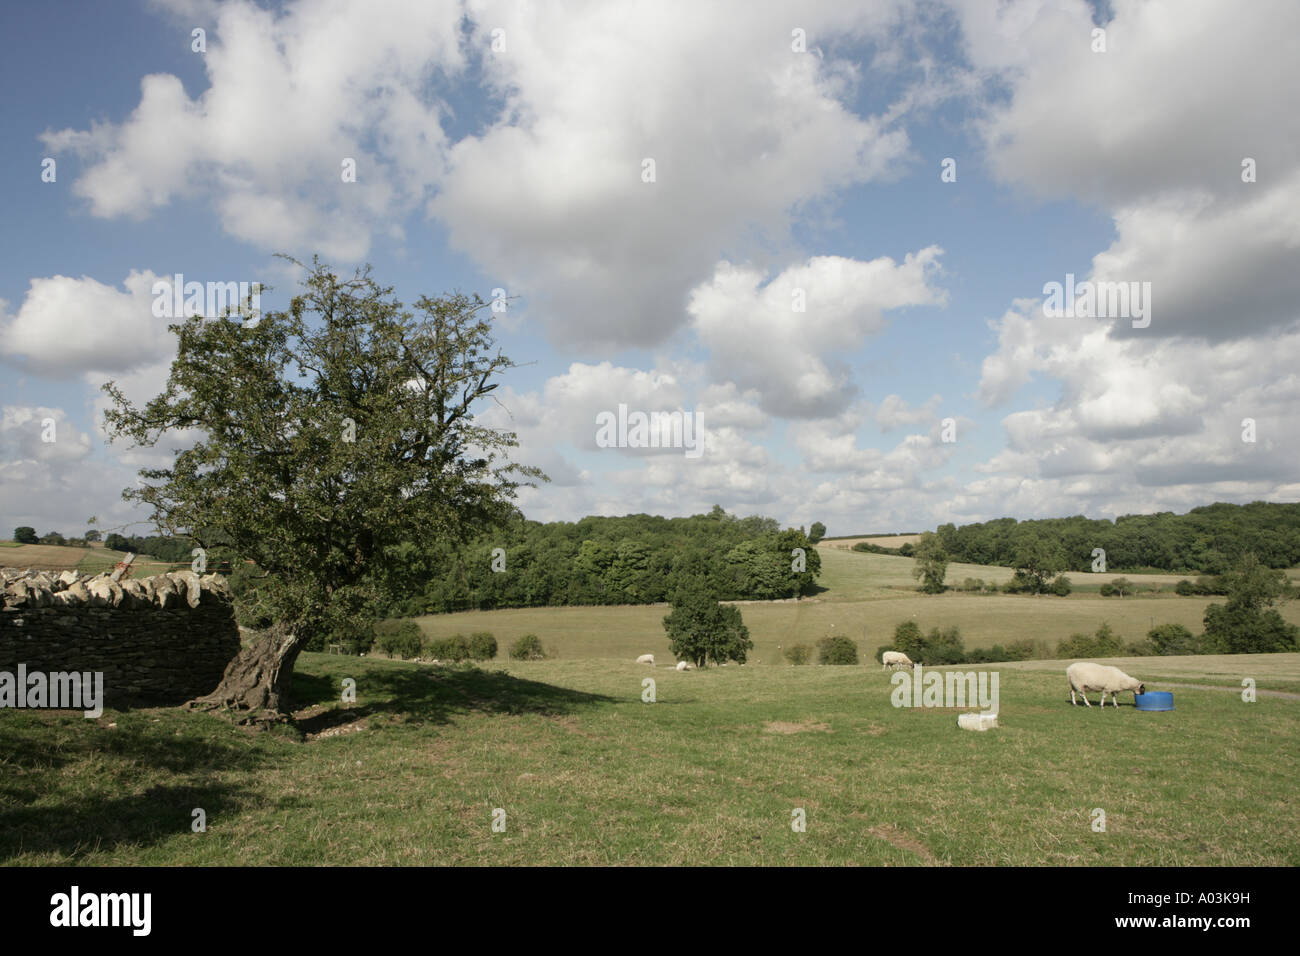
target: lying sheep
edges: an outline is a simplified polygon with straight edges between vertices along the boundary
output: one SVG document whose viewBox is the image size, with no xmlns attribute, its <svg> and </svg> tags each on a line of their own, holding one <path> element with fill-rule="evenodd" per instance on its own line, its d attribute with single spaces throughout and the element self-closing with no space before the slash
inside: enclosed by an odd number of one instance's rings
<svg viewBox="0 0 1300 956">
<path fill-rule="evenodd" d="M 1136 695 L 1145 693 L 1145 684 L 1115 667 L 1088 662 L 1077 662 L 1067 667 L 1067 677 L 1070 685 L 1072 705 L 1077 706 L 1076 691 L 1082 695 L 1086 706 L 1091 706 L 1086 696 L 1086 691 L 1101 690 L 1101 706 L 1104 706 L 1106 692 L 1112 694 L 1112 703 L 1118 708 L 1117 693 L 1121 691 L 1134 691 Z"/>
<path fill-rule="evenodd" d="M 636 663 L 654 665 L 655 661 L 653 654 L 643 654 L 636 659 Z"/>
<path fill-rule="evenodd" d="M 676 669 L 678 671 L 686 671 L 694 669 L 694 665 L 684 660 L 677 662 Z"/>
<path fill-rule="evenodd" d="M 910 668 L 914 668 L 914 664 L 904 653 L 896 651 L 886 651 L 882 656 L 882 670 L 887 669 L 892 666 L 896 667 L 901 666 Z"/>
</svg>

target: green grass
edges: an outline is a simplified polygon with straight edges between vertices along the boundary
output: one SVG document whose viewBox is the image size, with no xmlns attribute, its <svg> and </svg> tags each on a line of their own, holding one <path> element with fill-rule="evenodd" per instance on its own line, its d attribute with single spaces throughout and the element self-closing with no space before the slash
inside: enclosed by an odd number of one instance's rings
<svg viewBox="0 0 1300 956">
<path fill-rule="evenodd" d="M 1235 691 L 1175 687 L 1176 712 L 1154 713 L 1069 706 L 1061 660 L 991 665 L 1001 676 L 1000 729 L 982 734 L 958 730 L 954 711 L 892 708 L 890 678 L 870 658 L 900 620 L 915 618 L 924 629 L 957 623 L 971 648 L 1028 637 L 1054 641 L 1108 620 L 1125 639 L 1138 639 L 1154 623 L 1175 621 L 1198 631 L 1208 600 L 1162 593 L 1114 600 L 1083 593 L 1064 598 L 915 592 L 910 559 L 822 548 L 824 590 L 815 600 L 742 604 L 761 665 L 675 673 L 661 624 L 668 607 L 545 608 L 430 616 L 419 621 L 428 636 L 491 630 L 505 652 L 515 636 L 536 632 L 558 659 L 458 668 L 303 653 L 295 677 L 297 728 L 253 736 L 213 715 L 158 708 L 107 711 L 99 720 L 52 712 L 0 710 L 0 862 L 19 865 L 740 864 L 1300 865 L 1300 841 L 1292 806 L 1297 771 L 1300 700 L 1268 696 L 1246 705 Z M 1149 682 L 1237 686 L 1248 675 L 1263 689 L 1300 690 L 1300 654 L 1120 659 L 1112 662 Z M 833 632 L 858 639 L 866 664 L 856 667 L 782 666 L 779 644 L 810 643 Z M 1011 576 L 1009 569 L 953 566 L 948 578 Z M 357 703 L 338 703 L 343 678 L 357 680 Z M 191 810 L 207 811 L 208 833 L 191 833 Z M 642 679 L 654 675 L 658 702 L 641 702 Z M 498 806 L 507 812 L 505 833 L 492 833 L 491 815 Z M 631 662 L 645 651 L 661 655 L 654 670 Z M 796 807 L 807 813 L 807 833 L 789 828 Z M 1093 833 L 1091 810 L 1107 813 L 1107 832 Z M 1282 609 L 1288 620 L 1300 620 L 1295 601 Z"/>
<path fill-rule="evenodd" d="M 980 648 L 1025 639 L 1046 640 L 1051 647 L 1076 632 L 1092 633 L 1105 621 L 1126 641 L 1141 640 L 1154 625 L 1174 622 L 1200 634 L 1207 604 L 1225 601 L 1222 597 L 1180 597 L 1171 590 L 1110 599 L 1083 590 L 1066 597 L 949 592 L 932 596 L 918 593 L 911 572 L 914 562 L 909 558 L 821 548 L 823 592 L 812 599 L 778 602 L 742 602 L 739 609 L 756 645 L 750 659 L 763 665 L 783 664 L 782 647 L 792 643 L 812 643 L 829 634 L 845 634 L 856 641 L 865 658 L 891 641 L 896 624 L 913 619 L 927 632 L 933 627 L 959 626 L 967 648 Z M 632 659 L 646 652 L 668 659 L 668 641 L 662 625 L 668 605 L 505 609 L 424 616 L 417 620 L 426 635 L 433 638 L 484 630 L 492 632 L 504 648 L 524 634 L 536 632 L 548 649 L 564 659 Z M 972 576 L 999 582 L 1010 580 L 1012 569 L 970 565 L 950 565 L 947 578 L 950 583 Z M 1300 600 L 1284 604 L 1280 609 L 1286 620 L 1300 624 Z M 1169 575 L 1169 586 L 1180 578 Z"/>
<path fill-rule="evenodd" d="M 1300 702 L 1266 697 L 1252 705 L 1222 691 L 1178 689 L 1174 713 L 1070 707 L 1062 672 L 1001 667 L 1001 728 L 982 734 L 960 731 L 953 711 L 892 708 L 890 676 L 873 667 L 729 668 L 684 673 L 611 661 L 551 661 L 456 669 L 304 653 L 296 681 L 306 731 L 335 736 L 250 735 L 212 716 L 168 708 L 107 712 L 98 722 L 67 714 L 0 712 L 0 859 L 9 864 L 289 865 L 450 864 L 790 864 L 1298 865 L 1300 849 L 1293 808 Z M 352 707 L 335 704 L 343 677 L 356 678 L 359 698 Z M 654 673 L 659 701 L 641 702 L 641 680 Z M 194 807 L 207 811 L 208 833 L 189 830 Z M 807 813 L 807 833 L 791 831 L 791 812 L 800 807 Z M 1090 812 L 1106 810 L 1107 832 L 1092 833 Z M 506 832 L 492 833 L 491 813 L 506 810 Z"/>
</svg>

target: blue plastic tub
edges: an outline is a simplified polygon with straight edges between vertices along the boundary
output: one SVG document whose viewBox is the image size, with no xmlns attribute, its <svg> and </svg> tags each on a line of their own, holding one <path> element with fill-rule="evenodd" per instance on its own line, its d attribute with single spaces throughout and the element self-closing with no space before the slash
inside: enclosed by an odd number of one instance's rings
<svg viewBox="0 0 1300 956">
<path fill-rule="evenodd" d="M 1138 710 L 1147 711 L 1174 711 L 1173 694 L 1170 692 L 1149 692 L 1144 694 L 1135 695 L 1135 705 Z"/>
</svg>

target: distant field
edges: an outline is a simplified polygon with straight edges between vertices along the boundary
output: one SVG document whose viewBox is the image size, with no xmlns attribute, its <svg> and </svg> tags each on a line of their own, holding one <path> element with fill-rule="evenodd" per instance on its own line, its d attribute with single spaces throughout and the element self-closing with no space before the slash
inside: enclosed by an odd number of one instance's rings
<svg viewBox="0 0 1300 956">
<path fill-rule="evenodd" d="M 845 634 L 857 642 L 864 657 L 891 641 L 895 625 L 912 618 L 924 629 L 958 625 L 969 649 L 1027 638 L 1046 640 L 1052 645 L 1076 632 L 1093 632 L 1104 620 L 1125 640 L 1140 640 L 1153 625 L 1178 622 L 1196 633 L 1202 630 L 1205 607 L 1224 598 L 1180 597 L 1172 592 L 1105 599 L 1094 593 L 1076 593 L 1067 597 L 955 593 L 930 596 L 915 592 L 911 558 L 821 548 L 822 584 L 827 590 L 815 598 L 801 601 L 745 603 L 739 608 L 756 646 L 751 658 L 764 665 L 783 664 L 782 647 L 794 643 L 814 644 L 828 634 Z M 482 630 L 493 632 L 503 649 L 523 634 L 534 633 L 563 659 L 598 658 L 632 659 L 646 652 L 670 660 L 662 619 L 671 609 L 666 605 L 511 609 L 432 615 L 416 619 L 426 635 L 439 637 Z M 988 581 L 1010 580 L 1011 569 L 972 565 L 951 565 L 948 580 L 979 576 Z M 1300 625 L 1300 600 L 1282 605 L 1283 617 Z"/>
<path fill-rule="evenodd" d="M 895 548 L 907 543 L 915 543 L 920 540 L 921 534 L 875 536 L 823 539 L 818 546 L 848 549 L 860 542 L 864 542 L 881 546 Z"/>
<path fill-rule="evenodd" d="M 5 552 L 1 562 L 6 566 L 56 571 L 71 570 L 94 574 L 109 570 L 126 557 L 126 553 L 109 550 L 101 546 L 81 547 L 46 545 L 17 544 Z M 132 577 L 142 577 L 167 571 L 179 566 L 156 560 L 148 556 L 138 555 L 132 563 Z"/>
</svg>

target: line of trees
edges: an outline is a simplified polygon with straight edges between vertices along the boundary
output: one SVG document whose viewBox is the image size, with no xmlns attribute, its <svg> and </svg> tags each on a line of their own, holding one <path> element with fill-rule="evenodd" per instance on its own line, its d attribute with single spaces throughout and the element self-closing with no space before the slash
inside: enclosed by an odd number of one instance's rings
<svg viewBox="0 0 1300 956">
<path fill-rule="evenodd" d="M 1017 557 L 1027 552 L 1045 555 L 1053 571 L 1091 572 L 1098 548 L 1105 552 L 1106 570 L 1133 571 L 1148 569 L 1185 573 L 1221 574 L 1233 568 L 1246 552 L 1254 553 L 1261 564 L 1269 568 L 1288 568 L 1300 564 L 1300 504 L 1259 502 L 1242 505 L 1219 503 L 1194 509 L 1183 515 L 1168 512 L 1146 515 L 1124 515 L 1113 521 L 1080 517 L 1018 521 L 1009 517 L 958 527 L 950 523 L 937 528 L 939 542 L 951 561 L 1017 567 Z"/>
<path fill-rule="evenodd" d="M 705 591 L 719 600 L 768 600 L 808 595 L 816 592 L 821 557 L 804 529 L 782 529 L 774 519 L 756 516 L 739 519 L 715 505 L 711 513 L 673 519 L 643 514 L 614 517 L 588 517 L 575 522 L 512 521 L 505 529 L 463 542 L 444 540 L 431 550 L 399 549 L 397 559 L 411 563 L 424 588 L 394 604 L 389 613 L 403 615 L 512 607 L 648 604 L 667 601 L 680 591 Z"/>
</svg>

